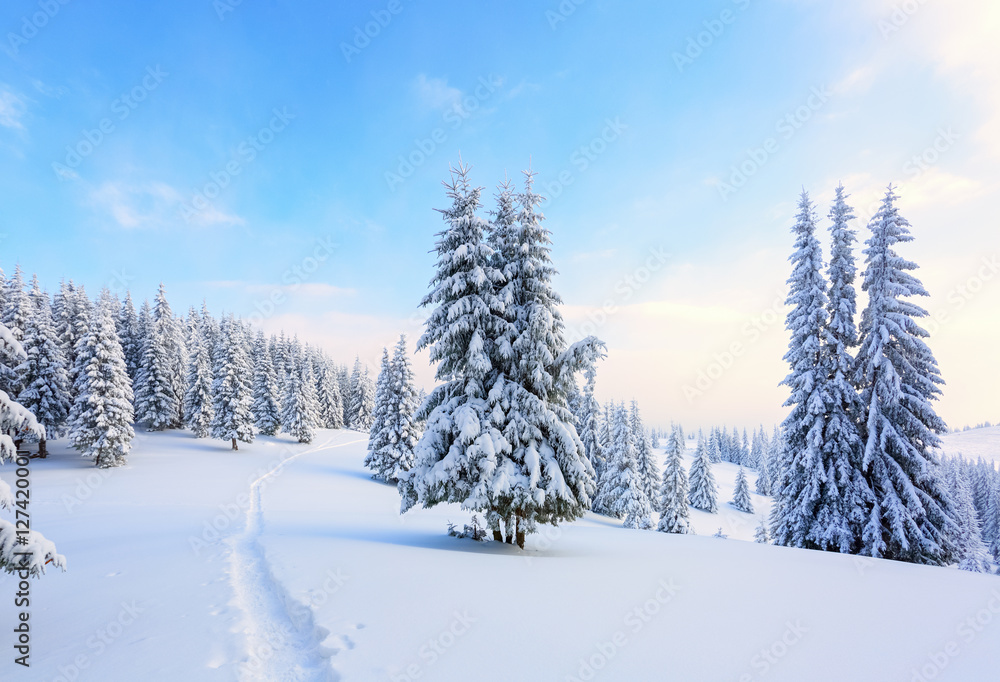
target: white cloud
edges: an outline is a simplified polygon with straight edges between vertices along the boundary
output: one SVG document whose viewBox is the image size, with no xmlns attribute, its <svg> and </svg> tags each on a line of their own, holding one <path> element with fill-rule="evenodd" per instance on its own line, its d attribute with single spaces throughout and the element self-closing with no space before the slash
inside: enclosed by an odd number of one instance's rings
<svg viewBox="0 0 1000 682">
<path fill-rule="evenodd" d="M 119 226 L 129 229 L 173 227 L 184 220 L 181 214 L 181 206 L 185 198 L 177 189 L 168 184 L 158 181 L 134 184 L 116 181 L 108 181 L 90 190 L 88 197 L 89 203 L 98 210 L 108 213 Z M 204 210 L 194 212 L 189 221 L 194 225 L 204 227 L 219 225 L 241 225 L 245 222 L 241 217 L 224 212 L 209 204 Z"/>
<path fill-rule="evenodd" d="M 69 94 L 70 90 L 64 86 L 51 86 L 37 79 L 33 79 L 31 82 L 36 91 L 45 96 L 57 99 L 61 99 L 65 95 Z"/>
<path fill-rule="evenodd" d="M 4 84 L 0 84 L 0 126 L 21 131 L 25 130 L 22 119 L 26 111 L 26 105 L 24 99 L 17 95 Z"/>
<path fill-rule="evenodd" d="M 460 89 L 448 85 L 444 78 L 430 77 L 422 73 L 417 76 L 413 86 L 415 94 L 421 107 L 428 110 L 446 110 L 461 106 L 462 93 Z"/>
<path fill-rule="evenodd" d="M 268 294 L 277 291 L 298 296 L 317 298 L 344 297 L 353 296 L 357 293 L 357 289 L 346 287 L 339 287 L 331 284 L 319 282 L 306 282 L 295 284 L 255 283 L 238 280 L 206 281 L 206 285 L 217 288 L 238 289 L 250 294 Z"/>
</svg>

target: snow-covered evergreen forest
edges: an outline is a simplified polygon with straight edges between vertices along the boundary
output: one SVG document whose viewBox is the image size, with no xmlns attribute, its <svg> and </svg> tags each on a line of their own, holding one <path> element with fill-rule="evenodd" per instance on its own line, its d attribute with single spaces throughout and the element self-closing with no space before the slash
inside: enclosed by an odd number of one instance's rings
<svg viewBox="0 0 1000 682">
<path fill-rule="evenodd" d="M 840 2 L 425 2 L 9 0 L 0 11 L 0 217 L 0 682 L 444 682 L 463 681 L 996 682 L 1000 663 L 1000 233 L 991 216 L 1000 194 L 1000 4 L 993 0 L 844 0 Z"/>
<path fill-rule="evenodd" d="M 857 328 L 853 213 L 842 185 L 829 212 L 830 258 L 823 258 L 816 211 L 806 192 L 799 199 L 788 301 L 790 414 L 773 432 L 719 426 L 686 435 L 682 426 L 648 428 L 636 401 L 599 403 L 595 396 L 602 343 L 594 337 L 567 346 L 556 292 L 551 287 L 550 235 L 543 222 L 530 171 L 519 190 L 506 181 L 497 187 L 492 218 L 482 218 L 482 188 L 472 185 L 468 166 L 453 168 L 437 246 L 438 270 L 423 304 L 434 309 L 417 347 L 428 348 L 440 382 L 429 395 L 415 384 L 406 337 L 384 352 L 376 380 L 357 358 L 351 368 L 284 332 L 269 337 L 234 316 L 212 317 L 205 304 L 177 316 L 170 307 L 164 286 L 136 309 L 130 291 L 121 300 L 104 289 L 95 300 L 71 280 L 63 280 L 51 298 L 34 275 L 27 283 L 20 266 L 1 280 L 6 461 L 33 443 L 32 457 L 46 458 L 48 439 L 66 437 L 75 450 L 101 468 L 126 465 L 135 432 L 187 428 L 193 437 L 226 440 L 235 451 L 261 434 L 287 433 L 299 443 L 311 443 L 318 428 L 370 432 L 365 465 L 376 478 L 399 486 L 403 510 L 449 502 L 484 515 L 493 540 L 524 546 L 525 536 L 542 525 L 571 521 L 590 511 L 622 520 L 624 528 L 689 533 L 689 508 L 717 514 L 721 503 L 752 515 L 750 489 L 775 501 L 760 533 L 777 544 L 995 572 L 1000 556 L 1000 477 L 993 462 L 941 458 L 935 449 L 947 428 L 931 407 L 942 380 L 918 320 L 925 312 L 905 297 L 926 293 L 894 246 L 913 239 L 892 187 L 868 227 L 861 289 L 869 294 Z M 740 467 L 732 500 L 720 500 L 712 466 L 725 461 Z M 5 569 L 13 570 L 14 527 L 5 522 L 0 539 Z M 62 561 L 40 535 L 32 570 Z M 679 461 L 690 440 L 695 454 L 687 472 Z M 5 486 L 4 507 L 14 504 Z"/>
<path fill-rule="evenodd" d="M 841 185 L 828 214 L 828 255 L 823 251 L 817 209 L 803 190 L 794 219 L 786 326 L 789 333 L 786 420 L 770 427 L 649 425 L 637 400 L 597 400 L 605 344 L 593 335 L 570 345 L 553 282 L 552 241 L 529 170 L 517 187 L 507 180 L 496 186 L 493 209 L 487 209 L 468 165 L 452 168 L 435 245 L 436 268 L 422 305 L 431 310 L 415 349 L 427 351 L 438 381 L 429 392 L 417 384 L 407 335 L 385 349 L 375 378 L 359 358 L 343 365 L 292 332 L 269 335 L 233 315 L 211 316 L 206 303 L 179 316 L 171 309 L 164 284 L 137 308 L 129 291 L 120 298 L 103 289 L 95 299 L 68 278 L 50 296 L 35 275 L 26 282 L 20 264 L 0 280 L 2 458 L 24 472 L 31 461 L 49 459 L 52 442 L 61 443 L 102 470 L 148 466 L 131 458 L 136 440 L 175 430 L 190 444 L 204 438 L 222 441 L 213 453 L 252 451 L 256 439 L 284 438 L 294 449 L 251 486 L 281 472 L 286 462 L 311 452 L 319 434 L 355 432 L 367 451 L 361 463 L 374 480 L 369 495 L 398 494 L 400 520 L 442 504 L 472 517 L 461 532 L 451 520 L 436 529 L 452 543 L 491 542 L 542 553 L 564 526 L 588 517 L 607 519 L 619 534 L 646 531 L 667 549 L 672 535 L 710 534 L 714 541 L 735 540 L 953 568 L 974 573 L 996 573 L 1000 564 L 1000 474 L 996 461 L 941 454 L 946 426 L 932 408 L 943 381 L 919 319 L 927 315 L 910 297 L 927 294 L 898 248 L 914 238 L 891 185 L 864 236 L 859 290 L 868 296 L 858 312 L 855 216 Z M 28 525 L 0 520 L 0 568 L 33 578 L 72 565 L 52 540 Z M 1 483 L 0 507 L 11 513 L 27 507 L 9 483 Z M 195 538 L 189 544 L 199 553 L 208 541 Z"/>
</svg>

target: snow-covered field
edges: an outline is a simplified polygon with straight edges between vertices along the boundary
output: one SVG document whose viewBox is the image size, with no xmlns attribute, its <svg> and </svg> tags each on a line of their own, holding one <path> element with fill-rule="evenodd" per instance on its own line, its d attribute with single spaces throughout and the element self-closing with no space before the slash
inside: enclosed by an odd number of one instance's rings
<svg viewBox="0 0 1000 682">
<path fill-rule="evenodd" d="M 187 431 L 141 435 L 127 468 L 98 472 L 58 441 L 49 460 L 32 462 L 32 522 L 67 555 L 69 572 L 50 574 L 32 584 L 32 680 L 419 680 L 952 680 L 965 682 L 995 680 L 1000 659 L 1000 579 L 994 576 L 753 544 L 750 539 L 758 518 L 727 507 L 737 470 L 726 463 L 713 467 L 720 486 L 720 514 L 692 513 L 698 537 L 623 530 L 618 522 L 598 516 L 529 537 L 527 549 L 447 537 L 446 522 L 465 523 L 470 515 L 451 505 L 398 516 L 398 495 L 391 487 L 372 481 L 362 467 L 366 437 L 351 431 L 320 431 L 311 446 L 297 445 L 281 438 L 263 438 L 235 453 L 220 441 L 196 440 Z M 10 650 L 0 661 L 0 680 L 15 677 Z M 0 576 L 0 599 L 13 600 L 14 579 Z M 9 633 L 11 608 L 3 607 L 0 625 Z M 766 513 L 769 500 L 754 495 L 757 513 Z M 720 526 L 730 539 L 710 537 Z"/>
<path fill-rule="evenodd" d="M 954 456 L 961 455 L 968 459 L 975 460 L 979 458 L 1000 462 L 1000 426 L 972 429 L 964 431 L 949 433 L 942 436 L 943 445 L 941 449 L 945 454 Z"/>
</svg>

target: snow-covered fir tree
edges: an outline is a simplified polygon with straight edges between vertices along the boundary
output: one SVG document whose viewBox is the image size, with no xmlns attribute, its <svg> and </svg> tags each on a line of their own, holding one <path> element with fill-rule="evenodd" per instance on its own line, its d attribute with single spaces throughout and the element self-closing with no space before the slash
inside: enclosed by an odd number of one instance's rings
<svg viewBox="0 0 1000 682">
<path fill-rule="evenodd" d="M 92 315 L 86 335 L 78 339 L 76 349 L 75 394 L 70 417 L 70 442 L 83 456 L 91 458 L 100 469 L 125 465 L 134 435 L 133 422 L 132 391 L 115 323 L 116 307 L 106 289 L 97 304 L 92 306 Z"/>
<path fill-rule="evenodd" d="M 323 428 L 334 429 L 340 429 L 344 427 L 343 414 L 343 398 L 340 391 L 337 369 L 324 357 L 317 367 L 317 391 L 318 411 L 320 424 Z"/>
<path fill-rule="evenodd" d="M 388 378 L 383 390 L 385 398 L 376 397 L 375 419 L 372 428 L 372 437 L 369 443 L 369 454 L 365 461 L 366 466 L 384 480 L 397 480 L 400 474 L 412 468 L 414 461 L 414 452 L 418 439 L 415 415 L 418 406 L 418 397 L 406 347 L 406 336 L 401 336 L 394 350 L 391 362 L 384 353 L 384 371 Z M 380 404 L 384 404 L 384 412 L 380 410 Z"/>
<path fill-rule="evenodd" d="M 135 407 L 137 421 L 144 422 L 152 432 L 176 427 L 182 415 L 181 409 L 183 394 L 177 392 L 179 383 L 175 374 L 180 371 L 181 345 L 175 319 L 165 295 L 165 288 L 161 282 L 154 304 L 150 331 L 145 340 L 142 363 L 137 373 Z"/>
<path fill-rule="evenodd" d="M 505 231 L 494 224 L 488 235 L 494 264 L 503 277 L 499 293 L 506 325 L 497 342 L 493 363 L 500 376 L 489 396 L 494 408 L 504 410 L 503 436 L 510 447 L 510 460 L 526 485 L 495 493 L 493 513 L 487 516 L 493 531 L 506 530 L 508 543 L 514 535 L 521 546 L 525 532 L 533 532 L 535 524 L 573 518 L 590 506 L 590 497 L 594 492 L 594 473 L 576 429 L 569 402 L 577 389 L 576 374 L 589 368 L 602 354 L 603 345 L 592 336 L 567 348 L 559 296 L 551 284 L 555 271 L 550 255 L 551 235 L 538 208 L 542 198 L 533 189 L 534 172 L 524 171 L 524 189 L 516 195 L 517 221 Z M 509 185 L 498 196 L 498 223 L 505 210 L 503 196 Z"/>
<path fill-rule="evenodd" d="M 11 573 L 24 570 L 30 577 L 37 577 L 44 573 L 48 564 L 66 570 L 65 558 L 58 553 L 53 543 L 35 530 L 21 528 L 5 519 L 0 517 L 0 571 Z M 10 433 L 28 434 L 37 439 L 45 438 L 44 428 L 29 410 L 13 400 L 5 391 L 0 390 L 0 463 L 16 460 L 16 445 Z M 10 330 L 0 323 L 0 364 L 21 364 L 27 359 L 27 355 Z M 15 501 L 9 484 L 0 479 L 0 511 L 16 512 Z"/>
<path fill-rule="evenodd" d="M 126 292 L 124 301 L 119 311 L 117 322 L 117 327 L 119 338 L 123 351 L 130 380 L 134 383 L 142 361 L 144 341 L 142 337 L 139 321 L 130 292 Z"/>
<path fill-rule="evenodd" d="M 33 277 L 29 301 L 30 305 L 22 345 L 26 352 L 26 357 L 16 368 L 17 383 L 22 387 L 17 399 L 20 404 L 31 412 L 44 429 L 43 435 L 38 436 L 38 453 L 40 457 L 46 457 L 46 438 L 60 438 L 66 433 L 71 405 L 71 396 L 66 361 L 53 323 L 48 296 L 40 288 L 37 277 Z"/>
<path fill-rule="evenodd" d="M 213 413 L 212 385 L 213 381 L 211 357 L 208 346 L 208 340 L 203 330 L 203 321 L 192 306 L 188 319 L 188 334 L 187 347 L 189 352 L 186 382 L 187 386 L 184 396 L 183 406 L 185 423 L 199 439 L 209 436 Z"/>
<path fill-rule="evenodd" d="M 751 500 L 749 487 L 744 469 L 741 465 L 738 471 L 737 479 L 735 483 L 734 494 L 731 504 L 734 508 L 747 513 L 754 513 L 754 509 Z"/>
<path fill-rule="evenodd" d="M 350 422 L 350 414 L 352 402 L 352 394 L 350 380 L 350 371 L 346 365 L 341 365 L 337 367 L 337 376 L 343 407 L 343 415 L 342 420 L 346 428 L 349 428 Z"/>
<path fill-rule="evenodd" d="M 761 516 L 760 521 L 754 532 L 754 542 L 761 544 L 768 544 L 771 542 L 771 538 L 767 523 L 767 520 L 765 516 Z"/>
<path fill-rule="evenodd" d="M 764 451 L 765 447 L 763 429 L 757 431 L 755 429 L 749 452 L 748 460 L 745 466 L 750 469 L 757 471 L 761 468 L 764 456 Z"/>
<path fill-rule="evenodd" d="M 210 425 L 210 437 L 230 441 L 233 450 L 239 450 L 238 442 L 251 443 L 254 439 L 251 386 L 252 371 L 241 340 L 242 328 L 231 316 L 222 320 L 213 365 L 212 403 L 213 413 Z"/>
<path fill-rule="evenodd" d="M 712 513 L 717 512 L 717 486 L 711 468 L 712 464 L 709 458 L 709 444 L 704 438 L 699 438 L 693 461 L 689 473 L 689 484 L 688 503 L 695 508 Z"/>
<path fill-rule="evenodd" d="M 317 418 L 313 403 L 310 399 L 308 384 L 311 380 L 311 372 L 294 349 L 290 355 L 292 368 L 285 380 L 285 392 L 281 400 L 282 410 L 281 415 L 282 431 L 291 435 L 301 443 L 310 443 L 314 436 Z"/>
<path fill-rule="evenodd" d="M 895 190 L 890 186 L 877 213 L 869 222 L 870 237 L 866 242 L 863 287 L 870 298 L 861 318 L 859 348 L 856 360 L 855 383 L 860 387 L 866 431 L 863 465 L 874 499 L 862 537 L 862 553 L 872 556 L 929 564 L 948 564 L 953 554 L 954 521 L 949 514 L 947 497 L 940 480 L 938 459 L 931 449 L 940 446 L 938 434 L 947 428 L 931 405 L 940 392 L 941 378 L 936 361 L 925 340 L 927 333 L 916 321 L 928 314 L 908 298 L 928 295 L 920 281 L 910 272 L 918 266 L 896 254 L 895 245 L 912 241 L 908 221 L 897 212 Z"/>
<path fill-rule="evenodd" d="M 987 508 L 985 514 L 986 522 L 984 525 L 984 529 L 985 540 L 996 562 L 1000 565 L 1000 476 L 994 474 Z"/>
<path fill-rule="evenodd" d="M 388 449 L 392 445 L 390 433 L 387 427 L 389 416 L 393 408 L 393 376 L 387 347 L 383 349 L 380 368 L 376 383 L 375 404 L 372 417 L 373 421 L 370 431 L 366 458 L 363 465 L 373 472 L 373 477 L 388 481 L 396 480 L 395 473 L 395 462 L 388 455 Z"/>
<path fill-rule="evenodd" d="M 0 322 L 7 328 L 14 339 L 19 342 L 23 340 L 25 331 L 31 312 L 31 304 L 25 291 L 22 269 L 18 263 L 15 268 L 14 275 L 6 280 L 4 284 L 4 306 L 0 318 Z M 4 390 L 11 396 L 16 396 L 22 388 L 21 381 L 16 369 L 19 363 L 12 358 L 8 358 L 6 362 L 0 365 L 0 390 Z"/>
<path fill-rule="evenodd" d="M 791 389 L 785 405 L 792 409 L 783 423 L 786 445 L 772 484 L 775 503 L 772 509 L 771 528 L 776 544 L 799 547 L 846 552 L 854 551 L 858 546 L 854 521 L 864 514 L 857 489 L 860 480 L 851 464 L 850 424 L 846 424 L 845 402 L 850 405 L 850 395 L 839 393 L 832 379 L 836 369 L 830 365 L 834 356 L 829 351 L 827 285 L 822 272 L 823 258 L 816 232 L 816 214 L 807 193 L 802 191 L 792 232 L 795 239 L 787 304 L 791 306 L 784 325 L 790 332 L 789 349 L 784 358 L 789 364 L 790 372 L 782 383 Z M 844 381 L 839 388 L 854 392 Z M 841 396 L 837 405 L 833 401 L 835 396 Z M 829 423 L 832 415 L 838 421 Z"/>
<path fill-rule="evenodd" d="M 662 532 L 684 534 L 691 532 L 687 499 L 688 491 L 688 479 L 682 463 L 682 455 L 685 449 L 685 445 L 682 432 L 675 427 L 666 442 L 666 455 L 662 480 L 660 488 L 657 509 L 659 516 L 657 530 Z"/>
<path fill-rule="evenodd" d="M 437 271 L 431 283 L 432 291 L 421 301 L 424 306 L 435 306 L 427 320 L 425 332 L 418 342 L 417 349 L 430 348 L 430 362 L 437 363 L 436 378 L 444 383 L 433 391 L 424 406 L 428 412 L 426 429 L 417 447 L 415 466 L 400 478 L 399 487 L 404 512 L 418 503 L 426 507 L 442 502 L 458 502 L 469 508 L 489 509 L 489 499 L 469 500 L 475 489 L 485 492 L 487 482 L 479 480 L 477 473 L 497 469 L 507 444 L 491 418 L 487 395 L 492 386 L 494 370 L 491 360 L 497 339 L 507 331 L 503 315 L 504 305 L 496 294 L 504 274 L 494 265 L 494 251 L 483 241 L 489 225 L 478 216 L 481 188 L 471 187 L 467 168 L 461 165 L 452 171 L 452 182 L 445 185 L 453 205 L 441 212 L 447 226 L 436 237 Z M 441 483 L 432 484 L 435 475 Z"/>
<path fill-rule="evenodd" d="M 771 496 L 773 492 L 773 480 L 776 474 L 775 469 L 780 459 L 784 446 L 784 441 L 780 426 L 775 426 L 770 440 L 764 450 L 758 475 L 755 490 L 757 494 Z"/>
<path fill-rule="evenodd" d="M 316 377 L 314 367 L 314 360 L 316 356 L 314 349 L 307 343 L 300 352 L 296 338 L 295 352 L 299 360 L 298 365 L 302 373 L 303 385 L 302 389 L 304 398 L 309 410 L 314 428 L 321 428 L 320 419 Z"/>
<path fill-rule="evenodd" d="M 577 519 L 590 507 L 594 475 L 566 404 L 576 373 L 598 358 L 599 348 L 595 338 L 565 348 L 558 296 L 551 287 L 550 237 L 536 208 L 542 198 L 533 192 L 531 173 L 527 174 L 524 192 L 518 195 L 517 225 L 507 224 L 515 238 L 516 248 L 502 239 L 492 247 L 483 238 L 499 239 L 478 215 L 481 189 L 470 186 L 467 167 L 459 166 L 447 187 L 452 206 L 441 212 L 448 226 L 437 237 L 438 269 L 423 305 L 435 306 L 417 348 L 430 348 L 431 361 L 437 363 L 437 378 L 443 382 L 426 401 L 424 409 L 430 411 L 413 468 L 399 479 L 404 511 L 419 503 L 427 507 L 443 502 L 457 502 L 471 510 L 485 511 L 495 539 L 523 544 L 525 535 L 539 524 Z"/>
<path fill-rule="evenodd" d="M 872 496 L 863 472 L 860 425 L 864 409 L 853 383 L 853 358 L 849 350 L 857 345 L 857 332 L 854 321 L 856 310 L 856 296 L 853 284 L 856 274 L 853 246 L 856 236 L 849 222 L 855 218 L 843 186 L 838 184 L 833 205 L 830 211 L 832 247 L 828 275 L 828 321 L 823 339 L 821 364 L 828 377 L 825 387 L 828 399 L 822 448 L 827 480 L 833 494 L 839 496 L 839 511 L 819 521 L 830 526 L 837 525 L 837 531 L 827 533 L 831 546 L 836 544 L 840 551 L 857 552 Z"/>
<path fill-rule="evenodd" d="M 75 298 L 75 288 L 72 282 L 64 279 L 60 283 L 59 288 L 53 296 L 52 303 L 52 311 L 54 326 L 64 354 L 67 360 L 68 366 L 72 366 L 75 361 L 74 348 L 76 339 L 73 335 L 73 318 Z"/>
<path fill-rule="evenodd" d="M 345 417 L 345 422 L 349 428 L 353 428 L 357 421 L 356 413 L 358 408 L 358 396 L 360 389 L 360 382 L 364 369 L 359 356 L 356 356 L 353 367 L 349 374 L 349 386 L 347 394 L 347 409 Z"/>
<path fill-rule="evenodd" d="M 277 396 L 276 374 L 268 347 L 262 332 L 258 332 L 255 343 L 254 352 L 254 368 L 252 390 L 252 401 L 251 411 L 253 415 L 255 426 L 262 435 L 272 436 L 276 434 L 281 426 L 281 411 Z"/>
<path fill-rule="evenodd" d="M 644 475 L 639 466 L 634 432 L 630 423 L 629 413 L 623 404 L 615 408 L 613 413 L 612 436 L 613 440 L 608 464 L 609 482 L 607 506 L 611 509 L 613 517 L 624 518 L 624 527 L 631 528 L 648 529 L 652 527 L 651 517 L 652 509 L 649 498 L 644 489 Z"/>
<path fill-rule="evenodd" d="M 372 424 L 375 405 L 375 387 L 366 366 L 358 375 L 353 385 L 350 429 L 364 432 L 370 430 Z"/>
<path fill-rule="evenodd" d="M 636 451 L 637 466 L 642 480 L 642 488 L 651 506 L 655 504 L 656 495 L 660 482 L 660 473 L 657 468 L 651 443 L 647 432 L 641 418 L 637 401 L 633 400 L 630 405 L 629 420 Z"/>
<path fill-rule="evenodd" d="M 596 384 L 596 367 L 592 366 L 584 371 L 585 381 L 580 400 L 580 413 L 578 431 L 588 459 L 595 472 L 595 476 L 598 481 L 605 463 L 604 445 L 601 435 L 601 408 L 594 395 Z"/>
<path fill-rule="evenodd" d="M 707 446 L 706 453 L 711 463 L 718 463 L 723 461 L 723 448 L 725 445 L 722 433 L 720 429 L 716 427 L 711 430 L 706 446 Z"/>
<path fill-rule="evenodd" d="M 956 523 L 953 540 L 955 547 L 953 559 L 958 562 L 958 567 L 962 570 L 984 573 L 992 571 L 992 555 L 982 538 L 979 518 L 973 503 L 973 498 L 968 479 L 959 462 L 954 460 L 945 464 L 945 478 L 952 503 L 951 511 Z"/>
</svg>

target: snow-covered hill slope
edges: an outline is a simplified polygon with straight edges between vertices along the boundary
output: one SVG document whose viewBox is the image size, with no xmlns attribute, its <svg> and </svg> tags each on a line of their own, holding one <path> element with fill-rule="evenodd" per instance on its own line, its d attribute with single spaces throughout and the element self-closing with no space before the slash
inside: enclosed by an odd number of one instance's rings
<svg viewBox="0 0 1000 682">
<path fill-rule="evenodd" d="M 698 537 L 621 529 L 620 522 L 596 516 L 529 537 L 527 549 L 447 537 L 446 522 L 465 523 L 470 515 L 451 505 L 399 515 L 396 490 L 371 480 L 363 469 L 364 437 L 353 432 L 321 432 L 309 447 L 264 438 L 234 454 L 219 442 L 194 440 L 188 433 L 149 434 L 140 443 L 127 469 L 113 471 L 98 484 L 78 489 L 95 472 L 58 444 L 51 459 L 33 464 L 33 520 L 69 559 L 69 573 L 48 575 L 32 585 L 32 669 L 26 677 L 7 654 L 0 661 L 0 679 L 47 680 L 428 680 L 956 680 L 996 680 L 1000 634 L 1000 577 L 760 545 L 736 539 L 751 537 L 757 518 L 728 508 L 736 467 L 715 465 L 720 488 L 720 514 L 693 514 Z M 0 577 L 0 597 L 13 594 L 14 581 Z M 759 513 L 766 511 L 767 499 L 753 496 Z M 720 525 L 730 539 L 710 537 Z"/>
<path fill-rule="evenodd" d="M 976 460 L 981 457 L 986 460 L 1000 462 L 1000 426 L 986 427 L 944 434 L 942 437 L 943 445 L 941 449 L 947 455 L 961 455 L 968 459 Z"/>
</svg>

